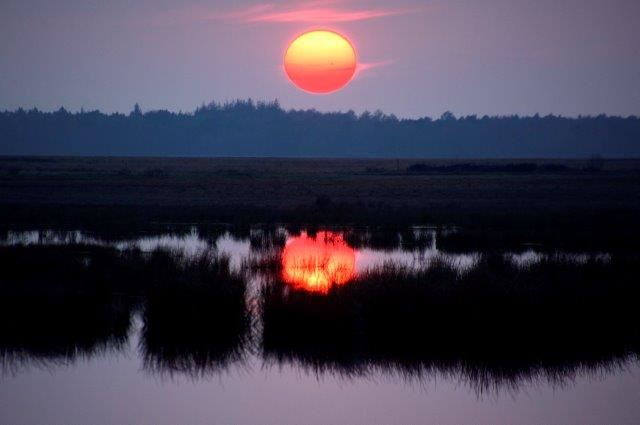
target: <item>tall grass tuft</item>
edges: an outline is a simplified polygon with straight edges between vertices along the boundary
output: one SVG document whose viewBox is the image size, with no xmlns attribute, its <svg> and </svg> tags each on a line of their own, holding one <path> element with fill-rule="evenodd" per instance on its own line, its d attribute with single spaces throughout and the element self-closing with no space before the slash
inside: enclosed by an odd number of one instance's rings
<svg viewBox="0 0 640 425">
<path fill-rule="evenodd" d="M 0 286 L 0 359 L 4 369 L 16 367 L 28 361 L 51 362 L 68 362 L 80 356 L 88 356 L 100 352 L 120 349 L 126 342 L 135 303 L 118 289 L 124 279 L 113 279 L 115 272 L 114 264 L 121 260 L 115 250 L 84 246 L 51 247 L 41 246 L 0 248 L 0 264 L 4 264 Z"/>
<path fill-rule="evenodd" d="M 229 258 L 206 252 L 195 258 L 185 258 L 169 252 L 155 250 L 148 262 L 154 273 L 148 284 L 148 296 L 143 314 L 144 322 L 141 347 L 144 355 L 145 367 L 153 372 L 170 375 L 180 373 L 196 377 L 220 371 L 231 363 L 242 361 L 250 342 L 251 320 L 245 304 L 246 282 L 242 276 L 230 270 Z"/>
<path fill-rule="evenodd" d="M 592 261 L 577 263 L 551 257 L 525 268 L 518 267 L 499 254 L 482 256 L 475 269 L 459 273 L 453 265 L 439 259 L 422 271 L 414 272 L 397 265 L 389 264 L 361 274 L 350 284 L 334 286 L 326 296 L 293 290 L 281 281 L 271 282 L 262 289 L 263 353 L 268 363 L 294 362 L 313 372 L 333 371 L 350 376 L 381 370 L 413 377 L 435 374 L 455 374 L 479 391 L 502 387 L 515 388 L 519 382 L 544 378 L 557 383 L 563 382 L 579 373 L 619 366 L 640 353 L 640 333 L 634 321 L 636 305 L 640 299 L 640 287 L 634 278 L 637 257 L 614 257 L 610 262 Z"/>
</svg>

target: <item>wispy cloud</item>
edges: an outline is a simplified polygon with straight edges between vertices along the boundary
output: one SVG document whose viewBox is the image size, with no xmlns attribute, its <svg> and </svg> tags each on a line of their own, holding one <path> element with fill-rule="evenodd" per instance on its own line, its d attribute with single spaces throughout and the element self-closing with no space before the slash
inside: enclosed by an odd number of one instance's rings
<svg viewBox="0 0 640 425">
<path fill-rule="evenodd" d="M 285 23 L 318 24 L 326 24 L 362 21 L 406 14 L 412 10 L 392 7 L 388 8 L 359 8 L 347 5 L 345 0 L 311 0 L 306 2 L 268 3 L 259 3 L 241 9 L 221 10 L 212 8 L 201 4 L 191 5 L 176 9 L 170 10 L 155 16 L 151 19 L 152 23 L 161 25 L 213 21 L 221 21 L 252 24 Z"/>
<path fill-rule="evenodd" d="M 371 62 L 364 62 L 359 63 L 357 68 L 357 72 L 361 72 L 370 70 L 374 69 L 391 65 L 395 63 L 395 61 L 391 60 L 385 60 L 387 61 Z"/>
<path fill-rule="evenodd" d="M 355 77 L 357 78 L 362 76 L 364 74 L 369 74 L 369 71 L 380 68 L 392 65 L 396 62 L 393 60 L 384 60 L 386 61 L 368 62 L 360 62 L 357 64 Z M 374 73 L 370 74 L 373 75 Z"/>
<path fill-rule="evenodd" d="M 269 13 L 264 13 L 248 17 L 245 22 L 282 23 L 335 23 L 361 21 L 401 14 L 405 12 L 395 10 L 385 9 L 357 10 L 350 10 L 330 8 L 311 8 Z"/>
</svg>

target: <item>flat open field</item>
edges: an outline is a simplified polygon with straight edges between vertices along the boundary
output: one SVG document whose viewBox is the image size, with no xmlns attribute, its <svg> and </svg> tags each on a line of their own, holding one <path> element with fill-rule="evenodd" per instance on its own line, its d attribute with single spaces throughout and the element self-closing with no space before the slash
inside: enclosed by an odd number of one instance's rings
<svg viewBox="0 0 640 425">
<path fill-rule="evenodd" d="M 484 217 L 514 220 L 518 217 L 535 217 L 539 220 L 562 217 L 572 223 L 586 217 L 590 226 L 603 225 L 603 220 L 624 221 L 629 226 L 636 226 L 629 221 L 640 211 L 640 160 L 607 160 L 602 163 L 599 170 L 588 170 L 589 160 L 519 160 L 455 161 L 410 159 L 396 160 L 354 160 L 231 158 L 116 158 L 94 157 L 0 157 L 0 209 L 4 223 L 27 220 L 27 216 L 40 221 L 52 216 L 73 216 L 79 211 L 94 208 L 120 208 L 122 215 L 129 209 L 157 212 L 162 211 L 177 218 L 227 221 L 244 218 L 253 222 L 284 220 L 355 222 L 399 221 L 449 223 L 467 222 Z M 468 163 L 484 165 L 524 163 L 537 163 L 540 169 L 532 172 L 481 172 L 473 171 L 410 173 L 405 170 L 414 163 L 435 166 Z"/>
</svg>

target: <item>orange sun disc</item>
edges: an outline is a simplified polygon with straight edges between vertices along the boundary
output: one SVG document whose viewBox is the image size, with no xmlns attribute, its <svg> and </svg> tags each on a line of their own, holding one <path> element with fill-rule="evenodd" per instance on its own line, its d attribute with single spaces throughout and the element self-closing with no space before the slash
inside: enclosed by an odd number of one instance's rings
<svg viewBox="0 0 640 425">
<path fill-rule="evenodd" d="M 331 232 L 318 232 L 314 238 L 304 233 L 297 237 L 290 238 L 287 242 L 282 255 L 282 275 L 285 281 L 295 288 L 311 292 L 328 293 L 332 285 L 343 285 L 350 281 L 355 275 L 355 250 L 348 245 L 340 234 Z"/>
<path fill-rule="evenodd" d="M 289 46 L 284 57 L 284 68 L 290 80 L 298 87 L 308 92 L 320 94 L 333 92 L 342 88 L 349 83 L 356 71 L 357 61 L 355 49 L 345 37 L 335 32 L 326 30 L 317 30 L 304 33 L 296 38 Z"/>
</svg>

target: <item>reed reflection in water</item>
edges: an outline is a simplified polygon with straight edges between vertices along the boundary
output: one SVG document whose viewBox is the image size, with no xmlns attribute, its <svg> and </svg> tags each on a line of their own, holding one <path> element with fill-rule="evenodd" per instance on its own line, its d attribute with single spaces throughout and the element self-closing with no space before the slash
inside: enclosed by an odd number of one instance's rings
<svg viewBox="0 0 640 425">
<path fill-rule="evenodd" d="M 109 350 L 125 350 L 132 315 L 142 317 L 139 352 L 144 369 L 153 374 L 185 375 L 198 379 L 229 368 L 250 358 L 265 364 L 294 365 L 310 371 L 350 377 L 390 374 L 416 380 L 440 375 L 464 381 L 480 392 L 493 388 L 513 388 L 539 379 L 558 383 L 567 382 L 581 373 L 609 372 L 638 359 L 640 337 L 633 318 L 640 292 L 634 278 L 638 259 L 635 253 L 600 256 L 541 255 L 522 263 L 503 252 L 481 254 L 472 267 L 460 267 L 456 255 L 437 251 L 433 237 L 411 240 L 412 248 L 419 245 L 418 251 L 409 251 L 390 244 L 387 251 L 372 249 L 370 241 L 382 246 L 380 239 L 330 229 L 311 233 L 247 231 L 245 239 L 223 232 L 210 241 L 191 229 L 185 236 L 145 237 L 149 244 L 132 244 L 129 248 L 79 236 L 68 239 L 63 234 L 46 239 L 27 237 L 24 244 L 6 243 L 0 250 L 0 259 L 3 265 L 0 355 L 7 365 L 16 360 L 63 359 L 68 362 Z M 235 268 L 227 251 L 268 255 L 279 267 L 265 268 L 260 291 L 248 291 L 253 275 L 241 266 Z M 377 253 L 382 259 L 408 259 L 389 264 L 381 260 L 358 270 L 363 252 Z M 428 261 L 420 268 L 409 260 L 419 251 Z M 157 241 L 175 245 L 173 249 L 152 249 Z M 196 246 L 196 250 L 185 249 L 185 241 Z M 411 232 L 401 238 L 410 241 Z"/>
<path fill-rule="evenodd" d="M 35 246 L 81 246 L 111 248 L 124 252 L 137 250 L 148 254 L 158 249 L 179 253 L 186 258 L 194 258 L 211 251 L 227 255 L 234 270 L 242 271 L 251 265 L 259 265 L 263 269 L 279 270 L 282 266 L 282 256 L 284 247 L 294 241 L 307 239 L 315 242 L 321 255 L 313 255 L 312 258 L 320 257 L 317 281 L 328 280 L 324 276 L 336 275 L 338 279 L 350 269 L 351 257 L 349 250 L 353 250 L 355 257 L 354 274 L 358 274 L 389 263 L 410 268 L 417 271 L 443 261 L 453 265 L 462 273 L 475 267 L 483 254 L 482 244 L 474 248 L 473 240 L 465 244 L 464 232 L 454 228 L 415 227 L 404 229 L 333 228 L 329 230 L 309 231 L 293 226 L 271 226 L 241 227 L 219 225 L 215 227 L 177 226 L 167 230 L 157 230 L 144 232 L 107 234 L 91 233 L 79 230 L 7 230 L 3 235 L 0 231 L 0 247 Z M 514 246 L 502 252 L 513 262 L 524 267 L 552 256 L 559 256 L 569 262 L 584 262 L 594 258 L 604 261 L 610 259 L 607 251 L 563 251 L 550 246 L 533 249 L 521 243 L 518 248 Z M 347 255 L 325 255 L 323 247 L 327 250 L 343 248 Z M 339 264 L 340 273 L 331 272 L 332 267 L 323 267 L 322 262 Z M 446 249 L 451 245 L 451 237 L 455 240 L 454 246 L 463 245 L 464 250 Z M 318 234 L 328 236 L 324 244 Z"/>
</svg>

